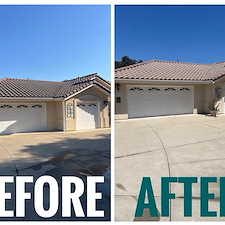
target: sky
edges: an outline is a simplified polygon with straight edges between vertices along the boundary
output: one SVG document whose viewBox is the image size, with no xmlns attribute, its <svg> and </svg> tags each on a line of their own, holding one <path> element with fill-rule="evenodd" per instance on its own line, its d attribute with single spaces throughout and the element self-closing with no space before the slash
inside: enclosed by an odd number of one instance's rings
<svg viewBox="0 0 225 225">
<path fill-rule="evenodd" d="M 126 55 L 133 59 L 147 61 L 152 59 L 187 62 L 199 63 L 203 63 L 207 64 L 216 62 L 225 61 L 225 6 L 196 6 L 171 6 L 161 5 L 155 6 L 151 5 L 139 6 L 116 6 L 115 25 L 115 56 L 117 61 L 120 61 L 122 57 Z"/>
<path fill-rule="evenodd" d="M 110 80 L 110 60 L 111 55 L 110 50 L 110 5 L 54 5 L 34 5 L 30 6 L 14 5 L 0 5 L 0 78 L 4 77 L 56 81 L 60 81 L 90 74 L 97 73 L 107 80 Z"/>
</svg>

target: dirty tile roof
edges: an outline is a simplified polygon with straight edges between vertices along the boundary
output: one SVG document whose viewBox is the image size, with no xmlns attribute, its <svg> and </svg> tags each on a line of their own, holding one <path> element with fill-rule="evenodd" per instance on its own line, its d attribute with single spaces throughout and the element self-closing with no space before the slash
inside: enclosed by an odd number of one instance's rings
<svg viewBox="0 0 225 225">
<path fill-rule="evenodd" d="M 110 83 L 105 80 L 95 73 L 90 75 L 85 76 L 76 78 L 71 80 L 66 80 L 61 82 L 36 80 L 24 79 L 4 78 L 0 79 L 0 97 L 6 97 L 39 98 L 58 98 L 62 97 L 64 98 L 69 96 L 93 84 L 99 86 L 109 92 L 110 92 Z"/>
<path fill-rule="evenodd" d="M 173 80 L 200 81 L 215 80 L 225 75 L 225 62 L 216 63 L 212 64 L 201 64 L 193 63 L 177 62 L 171 61 L 156 60 L 152 60 L 141 63 L 134 64 L 126 67 L 119 68 L 115 70 L 115 79 L 136 79 L 159 80 Z"/>
</svg>

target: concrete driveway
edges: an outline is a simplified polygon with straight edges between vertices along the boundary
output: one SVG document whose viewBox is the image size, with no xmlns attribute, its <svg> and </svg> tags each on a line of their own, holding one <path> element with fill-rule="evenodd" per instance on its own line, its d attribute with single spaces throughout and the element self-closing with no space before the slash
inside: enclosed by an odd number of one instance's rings
<svg viewBox="0 0 225 225">
<path fill-rule="evenodd" d="M 81 218 L 80 220 L 110 220 L 110 129 L 95 129 L 95 130 L 71 132 L 49 132 L 25 133 L 9 135 L 4 135 L 0 136 L 0 175 L 10 175 L 14 176 L 27 175 L 32 175 L 35 179 L 42 175 L 50 175 L 54 177 L 60 185 L 61 180 L 61 176 L 69 175 L 78 176 L 86 182 L 86 176 L 101 175 L 105 175 L 105 181 L 103 185 L 99 184 L 99 191 L 103 193 L 104 197 L 102 201 L 99 201 L 99 209 L 105 209 L 105 218 Z M 41 218 L 36 215 L 31 204 L 33 204 L 28 202 L 27 207 L 28 210 L 26 216 L 25 220 L 40 220 Z M 8 201 L 8 208 L 11 209 L 14 207 L 14 198 L 12 201 Z M 52 220 L 60 220 L 62 219 L 58 213 Z M 71 220 L 77 220 L 79 219 L 74 217 L 67 219 Z M 82 202 L 86 202 L 86 196 L 85 195 Z M 27 187 L 32 190 L 33 186 Z M 45 201 L 47 202 L 48 198 L 46 197 Z M 7 220 L 7 218 L 2 218 L 3 220 Z"/>
<path fill-rule="evenodd" d="M 148 211 L 144 212 L 143 218 L 134 218 L 137 200 L 141 185 L 142 177 L 151 177 L 152 184 L 156 201 L 158 211 L 161 212 L 160 206 L 161 196 L 161 177 L 225 177 L 225 116 L 220 116 L 215 118 L 202 115 L 188 115 L 186 116 L 176 116 L 151 118 L 135 119 L 123 121 L 116 121 L 115 126 L 115 220 L 120 221 L 147 220 L 174 221 L 198 221 L 211 220 L 224 221 L 225 217 L 219 217 L 219 210 L 220 206 L 219 195 L 219 183 L 210 183 L 209 188 L 209 192 L 215 193 L 215 200 L 209 200 L 209 210 L 213 211 L 217 211 L 217 217 L 200 217 L 200 184 L 193 184 L 193 195 L 192 206 L 193 213 L 192 217 L 183 217 L 183 208 L 183 184 L 173 183 L 171 186 L 171 192 L 176 194 L 176 199 L 171 201 L 171 215 L 167 217 L 150 218 Z"/>
</svg>

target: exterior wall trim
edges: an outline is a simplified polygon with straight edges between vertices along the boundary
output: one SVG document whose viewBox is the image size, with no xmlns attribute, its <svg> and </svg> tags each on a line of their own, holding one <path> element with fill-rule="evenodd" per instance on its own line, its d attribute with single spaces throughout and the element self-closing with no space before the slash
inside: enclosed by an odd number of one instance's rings
<svg viewBox="0 0 225 225">
<path fill-rule="evenodd" d="M 63 130 L 65 133 L 66 129 L 66 117 L 65 104 L 67 102 L 63 101 L 62 102 L 62 107 L 63 121 Z"/>
</svg>

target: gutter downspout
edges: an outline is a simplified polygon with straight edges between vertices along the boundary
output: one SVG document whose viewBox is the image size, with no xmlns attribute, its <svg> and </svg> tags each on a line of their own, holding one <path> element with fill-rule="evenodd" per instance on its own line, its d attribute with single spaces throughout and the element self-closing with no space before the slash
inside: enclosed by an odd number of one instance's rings
<svg viewBox="0 0 225 225">
<path fill-rule="evenodd" d="M 65 100 L 63 100 L 62 103 L 62 107 L 63 121 L 63 130 L 65 133 L 66 129 L 66 121 L 65 108 Z"/>
</svg>

